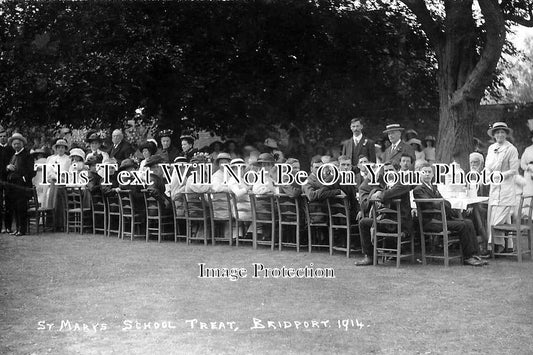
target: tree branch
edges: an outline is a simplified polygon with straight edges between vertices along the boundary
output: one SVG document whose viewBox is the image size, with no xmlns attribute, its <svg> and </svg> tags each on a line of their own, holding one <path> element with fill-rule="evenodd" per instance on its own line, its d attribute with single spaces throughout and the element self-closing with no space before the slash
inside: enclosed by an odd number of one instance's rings
<svg viewBox="0 0 533 355">
<path fill-rule="evenodd" d="M 527 5 L 527 9 L 524 9 L 524 10 L 529 18 L 530 19 L 526 19 L 525 16 L 521 16 L 514 13 L 511 13 L 505 14 L 505 19 L 507 20 L 526 27 L 533 27 L 533 3 L 531 3 Z M 506 7 L 504 3 L 501 4 L 502 8 L 505 9 Z M 511 9 L 513 9 L 512 6 Z"/>
<path fill-rule="evenodd" d="M 423 29 L 435 50 L 437 51 L 443 42 L 443 32 L 441 28 L 437 22 L 433 19 L 430 12 L 425 4 L 424 0 L 401 0 L 417 18 Z"/>
<path fill-rule="evenodd" d="M 485 20 L 486 42 L 478 61 L 462 87 L 454 92 L 451 102 L 452 105 L 458 105 L 465 99 L 477 99 L 481 97 L 492 79 L 492 75 L 500 58 L 506 35 L 505 20 L 504 16 L 496 0 L 479 0 L 478 2 Z"/>
</svg>

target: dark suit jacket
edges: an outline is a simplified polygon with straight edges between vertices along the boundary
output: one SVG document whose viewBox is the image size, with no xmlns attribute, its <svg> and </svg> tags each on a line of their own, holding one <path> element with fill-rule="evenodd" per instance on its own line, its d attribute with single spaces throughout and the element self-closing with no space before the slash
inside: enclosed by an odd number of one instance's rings
<svg viewBox="0 0 533 355">
<path fill-rule="evenodd" d="M 374 141 L 370 139 L 363 134 L 361 139 L 355 148 L 355 154 L 354 151 L 354 147 L 353 136 L 346 140 L 342 142 L 342 155 L 345 155 L 350 158 L 352 162 L 352 167 L 357 168 L 358 158 L 361 155 L 366 155 L 371 162 L 376 162 L 376 157 Z M 357 169 L 353 171 L 359 171 Z"/>
<path fill-rule="evenodd" d="M 131 145 L 127 142 L 123 140 L 122 140 L 116 148 L 115 149 L 114 145 L 109 153 L 110 158 L 115 158 L 120 166 L 121 161 L 125 159 L 130 157 L 130 155 L 134 153 L 134 151 Z"/>
<path fill-rule="evenodd" d="M 411 215 L 410 198 L 410 193 L 411 187 L 408 185 L 404 185 L 399 182 L 390 188 L 385 188 L 382 192 L 381 200 L 386 207 L 396 210 L 396 202 L 392 201 L 396 199 L 400 199 L 400 210 L 402 222 L 402 229 L 409 231 L 411 234 L 413 231 L 413 227 Z"/>
<path fill-rule="evenodd" d="M 6 181 L 7 177 L 7 172 L 6 168 L 10 161 L 14 153 L 14 149 L 9 145 L 7 145 L 4 147 L 0 146 L 0 180 L 2 181 Z"/>
<path fill-rule="evenodd" d="M 34 167 L 34 160 L 27 149 L 25 148 L 18 154 L 14 154 L 11 158 L 8 164 L 12 164 L 16 166 L 14 171 L 7 171 L 7 181 L 13 184 L 29 187 L 32 186 L 32 179 L 35 174 Z"/>
<path fill-rule="evenodd" d="M 360 209 L 364 217 L 369 217 L 369 213 L 371 205 L 369 200 L 372 195 L 376 192 L 382 190 L 382 187 L 378 185 L 369 185 L 370 180 L 368 178 L 363 180 L 363 182 L 359 185 L 358 189 L 359 193 L 359 201 Z"/>
<path fill-rule="evenodd" d="M 443 198 L 438 190 L 436 185 L 432 185 L 433 189 L 428 188 L 424 183 L 415 187 L 413 194 L 415 199 L 430 199 Z M 432 220 L 436 220 L 440 221 L 442 220 L 440 212 L 433 214 L 425 214 L 423 217 L 423 221 L 424 225 L 428 224 Z M 451 208 L 451 204 L 447 201 L 445 201 L 445 205 L 446 215 L 447 219 L 451 219 L 455 218 L 455 214 Z M 440 203 L 431 203 L 422 203 L 421 206 L 422 209 L 440 209 Z"/>
<path fill-rule="evenodd" d="M 409 145 L 405 142 L 401 141 L 396 149 L 392 152 L 392 146 L 388 147 L 385 151 L 383 157 L 383 162 L 399 163 L 402 155 L 405 153 L 411 156 L 413 166 L 416 159 L 414 149 Z"/>
</svg>

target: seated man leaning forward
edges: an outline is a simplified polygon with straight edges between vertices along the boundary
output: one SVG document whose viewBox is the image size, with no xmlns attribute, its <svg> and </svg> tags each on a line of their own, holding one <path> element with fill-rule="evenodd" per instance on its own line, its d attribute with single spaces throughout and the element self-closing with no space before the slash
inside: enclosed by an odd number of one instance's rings
<svg viewBox="0 0 533 355">
<path fill-rule="evenodd" d="M 479 247 L 474 226 L 471 220 L 467 219 L 462 220 L 454 217 L 450 203 L 445 200 L 446 217 L 448 230 L 454 232 L 458 233 L 462 246 L 464 261 L 465 265 L 480 266 L 487 265 L 486 261 L 481 259 L 479 255 Z M 443 198 L 433 181 L 434 173 L 431 164 L 425 162 L 421 167 L 421 178 L 422 184 L 417 186 L 413 191 L 415 199 L 439 199 Z M 442 223 L 439 221 L 440 217 L 440 212 L 434 216 L 424 216 L 423 222 L 425 231 L 442 231 Z M 439 209 L 439 203 L 433 203 L 429 202 L 422 205 L 422 209 Z"/>
<path fill-rule="evenodd" d="M 383 166 L 383 170 L 379 177 L 381 189 L 376 189 L 370 199 L 372 201 L 379 201 L 389 209 L 396 210 L 396 203 L 392 200 L 401 199 L 400 208 L 402 223 L 402 230 L 407 233 L 412 233 L 412 225 L 409 192 L 411 186 L 402 184 L 400 180 L 395 185 L 388 185 L 384 184 L 383 177 L 384 174 L 398 172 L 400 168 L 398 164 L 387 163 Z M 359 225 L 360 234 L 363 242 L 363 251 L 365 255 L 364 259 L 354 263 L 357 266 L 373 265 L 373 246 L 371 238 L 371 228 L 373 224 L 373 218 L 368 217 L 360 220 Z"/>
</svg>

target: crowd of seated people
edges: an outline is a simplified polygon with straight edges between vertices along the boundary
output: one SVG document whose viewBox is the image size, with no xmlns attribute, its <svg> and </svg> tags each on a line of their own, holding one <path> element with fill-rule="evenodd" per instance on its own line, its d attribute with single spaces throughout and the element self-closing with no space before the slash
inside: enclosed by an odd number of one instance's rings
<svg viewBox="0 0 533 355">
<path fill-rule="evenodd" d="M 197 194 L 227 192 L 235 197 L 238 215 L 244 220 L 250 220 L 250 195 L 285 194 L 294 198 L 305 196 L 309 202 L 322 202 L 331 197 L 343 197 L 349 201 L 351 219 L 359 224 L 365 256 L 357 265 L 372 265 L 369 210 L 372 201 L 387 203 L 396 198 L 401 199 L 403 225 L 409 233 L 415 233 L 412 227 L 413 198 L 438 197 L 450 198 L 465 194 L 489 197 L 488 205 L 493 208 L 489 223 L 497 224 L 510 220 L 517 207 L 520 195 L 533 193 L 533 154 L 530 146 L 520 160 L 516 147 L 509 140 L 512 131 L 504 122 L 496 122 L 487 133 L 495 141 L 488 149 L 486 156 L 476 151 L 470 154 L 470 171 L 501 171 L 506 179 L 501 185 L 470 184 L 450 190 L 444 187 L 435 188 L 431 179 L 416 187 L 403 184 L 388 185 L 381 179 L 377 185 L 370 183 L 372 175 L 368 167 L 378 163 L 385 163 L 381 171 L 420 171 L 434 175 L 435 139 L 432 135 L 420 140 L 414 130 L 405 131 L 399 124 L 388 124 L 383 132 L 388 138 L 375 141 L 363 134 L 364 124 L 363 119 L 357 118 L 350 121 L 351 137 L 332 149 L 331 145 L 318 147 L 319 154 L 309 157 L 308 152 L 299 145 L 285 152 L 275 139 L 267 137 L 261 147 L 246 143 L 241 150 L 237 141 L 215 142 L 206 148 L 197 149 L 194 137 L 187 135 L 180 136 L 180 147 L 172 145 L 172 130 L 160 131 L 158 138 L 144 142 L 136 150 L 125 138 L 121 130 L 112 131 L 112 145 L 104 149 L 103 138 L 94 130 L 86 135 L 86 146 L 70 147 L 67 140 L 60 137 L 53 142 L 51 151 L 45 147 L 35 147 L 29 152 L 26 138 L 16 132 L 9 137 L 4 129 L 0 127 L 1 191 L 4 209 L 3 232 L 19 235 L 26 233 L 26 215 L 28 194 L 16 193 L 36 187 L 40 205 L 53 204 L 58 213 L 65 208 L 55 196 L 70 183 L 65 172 L 87 172 L 88 181 L 80 186 L 92 192 L 100 190 L 105 194 L 111 194 L 118 189 L 131 191 L 136 205 L 142 210 L 144 189 L 167 208 L 174 208 L 179 216 L 184 214 L 184 194 L 193 193 Z M 458 222 L 450 215 L 450 225 L 461 232 L 466 264 L 478 266 L 487 264 L 481 258 L 492 239 L 498 250 L 505 247 L 500 236 L 489 234 L 480 251 L 476 237 L 480 232 L 479 220 Z M 275 185 L 278 172 L 276 162 L 290 165 L 292 179 Z M 333 180 L 335 173 L 333 166 L 341 172 L 353 172 L 353 180 L 346 185 Z M 263 178 L 248 182 L 244 177 L 256 174 L 264 170 Z M 272 232 L 262 227 L 257 232 L 263 238 L 270 238 Z M 298 180 L 300 170 L 309 165 L 305 181 Z M 223 208 L 214 210 L 215 217 L 222 217 Z M 173 164 L 167 172 L 161 167 L 162 163 Z M 525 173 L 525 179 L 519 177 L 519 164 Z M 203 163 L 213 163 L 212 169 L 206 169 Z M 486 207 L 481 211 L 486 220 L 487 211 Z M 467 216 L 472 212 L 470 207 L 464 212 Z M 58 218 L 57 227 L 62 227 L 62 221 Z M 122 172 L 137 171 L 129 176 Z M 119 179 L 121 173 L 129 179 Z M 314 208 L 325 208 L 316 203 Z M 34 170 L 34 163 L 41 164 Z M 224 170 L 231 169 L 233 175 Z"/>
</svg>

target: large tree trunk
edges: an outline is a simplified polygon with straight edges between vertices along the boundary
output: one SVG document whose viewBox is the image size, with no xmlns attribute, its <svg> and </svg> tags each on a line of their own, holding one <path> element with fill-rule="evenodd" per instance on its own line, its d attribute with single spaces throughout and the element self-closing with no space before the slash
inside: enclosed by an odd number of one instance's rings
<svg viewBox="0 0 533 355">
<path fill-rule="evenodd" d="M 473 126 L 481 96 L 467 99 L 464 94 L 457 98 L 457 91 L 464 86 L 475 65 L 477 57 L 476 46 L 477 37 L 475 29 L 475 24 L 472 13 L 472 0 L 452 1 L 446 2 L 446 14 L 445 25 L 447 29 L 442 44 L 437 53 L 439 64 L 438 82 L 439 86 L 439 132 L 437 142 L 437 161 L 447 163 L 451 162 L 453 154 L 459 154 L 459 161 L 462 167 L 466 168 L 468 160 L 468 155 L 473 146 Z"/>
<path fill-rule="evenodd" d="M 496 0 L 478 0 L 485 24 L 485 38 L 480 41 L 473 14 L 473 0 L 444 0 L 446 16 L 441 24 L 435 21 L 426 6 L 424 0 L 402 0 L 417 17 L 433 47 L 438 61 L 439 117 L 439 131 L 437 141 L 437 161 L 447 163 L 451 162 L 453 153 L 459 153 L 459 161 L 464 169 L 468 167 L 468 155 L 472 151 L 474 134 L 473 127 L 477 117 L 477 112 L 486 88 L 490 85 L 494 71 L 501 55 L 501 51 L 505 40 L 505 23 L 501 9 Z"/>
</svg>

